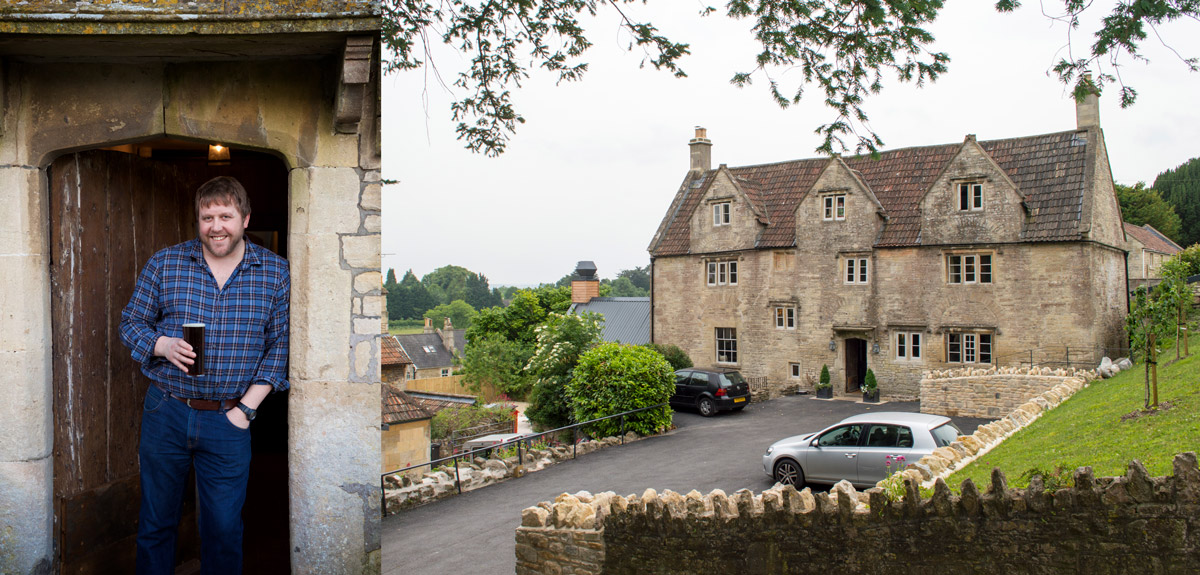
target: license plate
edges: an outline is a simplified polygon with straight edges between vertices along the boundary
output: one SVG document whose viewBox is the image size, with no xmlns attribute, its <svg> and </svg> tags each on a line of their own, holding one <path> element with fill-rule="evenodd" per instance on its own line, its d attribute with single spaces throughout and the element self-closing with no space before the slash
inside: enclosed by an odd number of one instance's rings
<svg viewBox="0 0 1200 575">
<path fill-rule="evenodd" d="M 738 403 L 746 401 L 744 397 L 737 397 L 739 398 L 734 398 L 734 403 Z"/>
</svg>

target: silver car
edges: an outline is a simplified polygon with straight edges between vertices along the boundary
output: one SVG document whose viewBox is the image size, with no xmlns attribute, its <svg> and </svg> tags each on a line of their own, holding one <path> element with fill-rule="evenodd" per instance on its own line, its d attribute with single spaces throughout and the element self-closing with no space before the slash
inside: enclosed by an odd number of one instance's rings
<svg viewBox="0 0 1200 575">
<path fill-rule="evenodd" d="M 949 446 L 960 434 L 959 429 L 945 416 L 903 412 L 883 412 L 855 415 L 818 432 L 790 437 L 776 442 L 769 447 L 763 457 L 763 471 L 777 482 L 801 488 L 807 483 L 832 484 L 844 479 L 861 488 L 871 487 L 888 475 L 932 452 L 936 447 Z"/>
</svg>

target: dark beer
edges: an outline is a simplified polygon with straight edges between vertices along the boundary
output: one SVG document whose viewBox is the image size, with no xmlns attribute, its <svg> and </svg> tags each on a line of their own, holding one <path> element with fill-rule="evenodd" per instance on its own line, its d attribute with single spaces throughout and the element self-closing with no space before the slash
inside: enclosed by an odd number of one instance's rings
<svg viewBox="0 0 1200 575">
<path fill-rule="evenodd" d="M 189 375 L 196 376 L 204 376 L 205 352 L 204 340 L 205 328 L 205 324 L 201 323 L 190 323 L 183 325 L 183 338 L 192 348 L 196 356 L 193 364 L 189 369 Z"/>
</svg>

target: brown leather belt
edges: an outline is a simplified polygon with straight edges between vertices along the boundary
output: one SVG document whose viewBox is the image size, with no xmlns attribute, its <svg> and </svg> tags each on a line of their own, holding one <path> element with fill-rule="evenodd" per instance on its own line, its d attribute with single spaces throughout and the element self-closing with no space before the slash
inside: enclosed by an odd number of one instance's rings
<svg viewBox="0 0 1200 575">
<path fill-rule="evenodd" d="M 184 398 L 171 395 L 170 397 L 184 403 L 193 409 L 209 411 L 226 411 L 234 409 L 237 406 L 239 399 L 213 400 L 188 398 Z"/>
</svg>

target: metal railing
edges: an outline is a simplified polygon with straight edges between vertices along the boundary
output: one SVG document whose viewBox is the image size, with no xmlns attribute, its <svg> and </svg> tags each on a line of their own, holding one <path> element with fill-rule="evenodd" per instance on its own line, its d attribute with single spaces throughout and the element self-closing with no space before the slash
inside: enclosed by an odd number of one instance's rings
<svg viewBox="0 0 1200 575">
<path fill-rule="evenodd" d="M 433 470 L 451 460 L 454 466 L 456 489 L 458 494 L 462 494 L 462 486 L 458 460 L 464 458 L 472 459 L 478 454 L 515 446 L 517 451 L 518 469 L 522 469 L 524 462 L 523 445 L 526 454 L 533 443 L 549 435 L 565 433 L 569 430 L 572 434 L 572 459 L 576 458 L 580 439 L 579 430 L 584 426 L 620 417 L 620 434 L 621 444 L 625 444 L 625 417 L 631 414 L 666 407 L 668 403 L 661 403 L 656 405 L 628 411 L 533 434 L 527 435 L 504 442 L 458 454 L 388 472 L 381 474 L 381 514 L 387 516 L 386 495 L 386 477 L 429 466 Z"/>
</svg>

